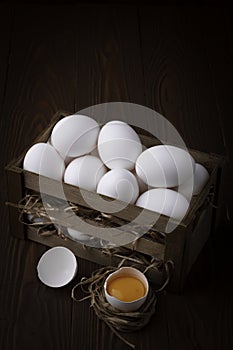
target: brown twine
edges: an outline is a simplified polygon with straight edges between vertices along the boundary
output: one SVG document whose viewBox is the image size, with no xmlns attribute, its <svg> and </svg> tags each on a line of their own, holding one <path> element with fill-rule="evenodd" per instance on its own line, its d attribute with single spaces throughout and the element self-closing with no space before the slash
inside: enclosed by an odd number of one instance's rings
<svg viewBox="0 0 233 350">
<path fill-rule="evenodd" d="M 104 291 L 104 284 L 105 280 L 109 274 L 117 270 L 122 264 L 117 267 L 105 267 L 93 272 L 91 278 L 82 278 L 80 282 L 73 287 L 71 294 L 72 299 L 79 302 L 83 301 L 87 299 L 91 299 L 91 306 L 94 310 L 98 318 L 104 321 L 113 332 L 126 344 L 131 348 L 135 348 L 135 345 L 131 343 L 118 332 L 134 332 L 141 329 L 146 325 L 147 325 L 155 311 L 157 299 L 150 286 L 146 301 L 136 312 L 123 312 L 118 310 L 112 306 L 106 301 Z M 88 296 L 78 300 L 75 296 L 75 291 L 79 286 L 83 292 L 88 293 Z"/>
<path fill-rule="evenodd" d="M 98 226 L 109 227 L 119 227 L 119 230 L 124 231 L 124 225 L 126 221 L 108 214 L 99 212 L 90 208 L 83 207 L 73 203 L 69 202 L 69 206 L 67 208 L 67 203 L 54 197 L 53 202 L 50 196 L 50 203 L 46 203 L 46 208 L 44 203 L 43 203 L 39 194 L 28 194 L 16 204 L 8 202 L 5 203 L 19 209 L 20 214 L 19 217 L 19 222 L 26 225 L 33 226 L 38 228 L 37 233 L 38 235 L 47 236 L 58 234 L 61 238 L 66 239 L 66 236 L 61 231 L 58 224 L 55 225 L 58 227 L 58 233 L 51 220 L 53 216 L 53 212 L 72 212 L 79 216 L 83 221 L 90 222 L 95 222 Z M 136 250 L 138 241 L 144 231 L 155 240 L 163 243 L 166 237 L 164 233 L 150 230 L 150 225 L 141 226 L 135 223 L 128 223 L 127 230 L 130 224 L 130 232 L 136 236 L 132 242 L 132 250 Z M 31 217 L 30 221 L 28 219 L 24 220 L 26 214 Z M 38 223 L 37 219 L 42 219 Z"/>
</svg>

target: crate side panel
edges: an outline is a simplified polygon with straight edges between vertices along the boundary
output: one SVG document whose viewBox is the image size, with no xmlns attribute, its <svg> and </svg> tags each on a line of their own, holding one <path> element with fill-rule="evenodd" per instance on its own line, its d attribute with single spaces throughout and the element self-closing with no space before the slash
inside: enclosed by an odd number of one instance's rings
<svg viewBox="0 0 233 350">
<path fill-rule="evenodd" d="M 165 246 L 165 245 L 159 243 L 142 237 L 135 243 L 137 244 L 132 243 L 125 246 L 127 248 L 131 249 L 132 251 L 135 250 L 142 253 L 146 254 L 152 257 L 162 261 L 164 260 Z"/>
<path fill-rule="evenodd" d="M 62 239 L 58 236 L 52 235 L 53 236 L 44 237 L 37 234 L 36 230 L 32 227 L 28 227 L 26 235 L 28 239 L 33 241 L 44 245 L 50 247 L 59 246 L 63 246 L 69 249 L 78 257 L 86 260 L 91 261 L 104 266 L 117 266 L 122 260 L 122 258 L 114 256 L 107 255 L 103 253 L 100 249 L 88 247 L 83 246 L 83 245 L 73 241 L 69 239 Z M 157 269 L 149 269 L 146 274 L 147 276 L 155 286 L 160 286 L 163 281 L 165 277 L 164 275 L 164 271 L 160 271 Z M 127 264 L 131 265 L 130 260 Z M 142 270 L 146 267 L 142 266 Z"/>
<path fill-rule="evenodd" d="M 176 230 L 168 234 L 167 235 L 165 251 L 165 256 L 164 260 L 166 264 L 166 262 L 170 261 L 174 264 L 173 268 L 171 267 L 170 271 L 170 275 L 169 290 L 176 292 L 178 292 L 183 288 L 182 281 L 182 272 L 183 268 L 184 254 L 186 247 L 186 229 L 177 226 Z"/>
<path fill-rule="evenodd" d="M 189 228 L 187 238 L 187 246 L 185 252 L 184 265 L 183 274 L 185 279 L 205 244 L 209 236 L 215 229 L 216 215 L 218 200 L 219 186 L 220 182 L 221 168 L 218 168 L 214 173 L 211 180 L 212 191 L 210 199 L 207 195 L 205 201 L 196 213 L 195 217 Z"/>
<path fill-rule="evenodd" d="M 213 209 L 211 206 L 208 206 L 201 214 L 197 223 L 193 229 L 188 232 L 188 236 L 187 247 L 185 252 L 184 265 L 185 268 L 183 273 L 185 278 L 188 274 L 201 251 L 205 244 L 210 234 L 211 230 L 212 219 Z"/>
</svg>

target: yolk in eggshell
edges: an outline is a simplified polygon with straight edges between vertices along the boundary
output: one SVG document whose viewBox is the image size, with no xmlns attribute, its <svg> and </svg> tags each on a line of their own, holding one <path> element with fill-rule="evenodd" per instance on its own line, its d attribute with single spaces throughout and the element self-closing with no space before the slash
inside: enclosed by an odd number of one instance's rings
<svg viewBox="0 0 233 350">
<path fill-rule="evenodd" d="M 144 296 L 145 294 L 145 288 L 142 282 L 138 279 L 134 277 L 130 276 L 121 276 L 116 278 L 109 282 L 107 286 L 107 290 L 108 294 L 124 302 L 131 302 L 140 298 Z"/>
</svg>

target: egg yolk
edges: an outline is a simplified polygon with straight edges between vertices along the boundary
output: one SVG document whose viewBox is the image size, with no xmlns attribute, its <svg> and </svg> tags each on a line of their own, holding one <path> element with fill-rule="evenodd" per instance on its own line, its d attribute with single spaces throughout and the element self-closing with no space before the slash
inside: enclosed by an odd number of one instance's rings
<svg viewBox="0 0 233 350">
<path fill-rule="evenodd" d="M 138 279 L 134 277 L 130 276 L 122 276 L 114 279 L 108 283 L 107 290 L 108 294 L 124 302 L 130 302 L 138 299 L 144 296 L 145 294 L 145 289 L 143 283 Z"/>
</svg>

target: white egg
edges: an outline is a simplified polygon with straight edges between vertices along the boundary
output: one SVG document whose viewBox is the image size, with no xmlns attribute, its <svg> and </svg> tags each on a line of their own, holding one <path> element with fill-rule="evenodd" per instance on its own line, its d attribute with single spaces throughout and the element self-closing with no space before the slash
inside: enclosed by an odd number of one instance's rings
<svg viewBox="0 0 233 350">
<path fill-rule="evenodd" d="M 72 228 L 67 228 L 67 230 L 69 234 L 69 236 L 73 239 L 80 241 L 87 241 L 91 239 L 91 236 L 87 234 L 85 234 L 79 231 Z"/>
<path fill-rule="evenodd" d="M 155 188 L 157 189 L 152 189 L 143 193 L 137 200 L 136 205 L 156 212 L 173 218 L 177 220 L 181 220 L 185 215 L 189 207 L 189 204 L 185 197 L 179 193 L 175 191 L 170 189 L 160 188 Z"/>
<path fill-rule="evenodd" d="M 125 123 L 121 121 L 111 121 L 104 125 L 99 134 L 98 143 L 98 149 L 100 157 L 109 169 L 122 168 L 132 170 L 134 167 L 137 158 L 142 151 L 142 147 L 141 142 L 137 134 L 132 127 Z"/>
<path fill-rule="evenodd" d="M 193 181 L 193 195 L 198 195 L 204 187 L 207 182 L 209 178 L 209 176 L 208 172 L 205 167 L 198 163 L 195 163 Z M 189 179 L 180 185 L 178 189 L 181 194 L 186 195 L 187 192 L 188 194 L 190 184 Z"/>
<path fill-rule="evenodd" d="M 65 171 L 64 176 L 64 182 L 90 191 L 96 191 L 97 186 L 99 182 L 102 177 L 107 171 L 107 169 L 99 158 L 89 155 L 87 155 L 82 157 L 74 159 L 68 166 Z"/>
<path fill-rule="evenodd" d="M 195 164 L 194 179 L 194 187 L 193 194 L 196 195 L 200 193 L 204 186 L 207 182 L 209 178 L 209 174 L 206 168 L 202 165 L 198 163 Z"/>
<path fill-rule="evenodd" d="M 61 181 L 63 176 L 64 170 L 65 169 L 64 162 L 60 155 L 57 152 L 50 144 L 44 143 L 37 143 L 32 146 L 25 155 L 23 164 L 23 168 L 28 171 Z"/>
<path fill-rule="evenodd" d="M 136 162 L 136 172 L 138 176 L 142 179 L 142 181 L 152 187 L 174 187 L 179 185 L 192 176 L 193 172 L 194 165 L 194 161 L 190 154 L 186 151 L 180 148 L 174 146 L 166 145 L 157 145 L 146 150 L 139 156 Z"/>
<path fill-rule="evenodd" d="M 139 189 L 137 181 L 134 175 L 129 171 L 125 169 L 113 169 L 106 173 L 101 179 L 98 185 L 97 190 L 98 193 L 108 196 L 112 198 L 115 198 L 124 202 L 134 204 L 139 194 Z"/>
<path fill-rule="evenodd" d="M 90 152 L 96 147 L 99 130 L 99 126 L 97 122 L 93 119 L 89 117 L 84 115 L 77 115 L 71 115 L 60 120 L 54 127 L 52 131 L 51 138 L 51 143 L 63 157 L 76 157 L 81 156 Z"/>
</svg>

